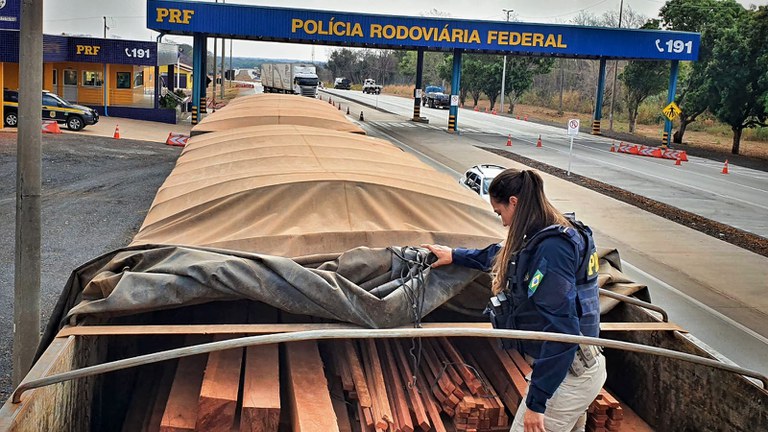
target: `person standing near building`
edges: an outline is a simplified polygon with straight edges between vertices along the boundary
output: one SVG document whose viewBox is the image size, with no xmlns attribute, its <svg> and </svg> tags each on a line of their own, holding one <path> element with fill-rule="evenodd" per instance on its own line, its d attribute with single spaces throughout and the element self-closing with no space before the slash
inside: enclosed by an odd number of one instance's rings
<svg viewBox="0 0 768 432">
<path fill-rule="evenodd" d="M 597 281 L 598 257 L 593 243 L 591 230 L 572 216 L 560 214 L 545 196 L 541 175 L 531 170 L 506 169 L 494 179 L 489 188 L 492 208 L 499 215 L 504 226 L 510 228 L 504 244 L 493 244 L 484 249 L 451 248 L 440 245 L 423 245 L 438 257 L 431 267 L 456 264 L 493 273 L 492 291 L 494 295 L 486 311 L 495 328 L 541 331 L 597 337 L 599 333 L 599 305 Z M 545 341 L 505 341 L 505 348 L 517 348 L 532 365 L 525 402 L 520 404 L 514 419 L 511 432 L 531 432 L 584 430 L 587 408 L 598 394 L 606 379 L 605 360 L 597 347 Z"/>
</svg>

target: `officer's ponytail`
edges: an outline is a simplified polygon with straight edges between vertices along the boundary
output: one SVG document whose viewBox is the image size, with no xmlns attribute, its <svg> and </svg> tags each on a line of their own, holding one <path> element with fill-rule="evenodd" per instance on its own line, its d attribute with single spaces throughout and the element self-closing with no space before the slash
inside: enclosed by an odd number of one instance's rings
<svg viewBox="0 0 768 432">
<path fill-rule="evenodd" d="M 543 180 L 537 172 L 530 170 L 507 169 L 495 177 L 489 188 L 489 193 L 492 200 L 498 204 L 509 205 L 510 197 L 516 197 L 517 201 L 506 241 L 497 256 L 493 266 L 494 276 L 492 290 L 496 294 L 506 289 L 507 269 L 507 264 L 514 254 L 523 247 L 526 239 L 548 226 L 556 224 L 565 225 L 570 225 L 567 219 L 549 202 L 544 193 Z"/>
</svg>

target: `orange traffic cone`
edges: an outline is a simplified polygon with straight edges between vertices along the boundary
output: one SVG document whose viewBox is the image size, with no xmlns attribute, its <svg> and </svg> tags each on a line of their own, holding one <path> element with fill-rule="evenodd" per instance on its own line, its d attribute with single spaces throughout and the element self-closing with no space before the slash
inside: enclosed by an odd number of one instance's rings
<svg viewBox="0 0 768 432">
<path fill-rule="evenodd" d="M 328 103 L 331 104 L 333 104 L 332 99 L 329 95 Z"/>
<path fill-rule="evenodd" d="M 492 113 L 493 115 L 497 115 L 497 110 L 494 108 L 492 111 Z"/>
<path fill-rule="evenodd" d="M 488 107 L 485 108 L 485 113 L 488 113 Z"/>
<path fill-rule="evenodd" d="M 506 144 L 506 146 L 512 146 L 511 135 L 510 133 L 508 136 L 508 138 Z"/>
<path fill-rule="evenodd" d="M 541 135 L 539 135 L 536 145 L 536 147 L 543 147 L 542 142 Z"/>
<path fill-rule="evenodd" d="M 675 164 L 676 166 L 680 166 L 681 164 L 681 160 L 680 158 L 676 158 Z"/>
<path fill-rule="evenodd" d="M 615 145 L 615 143 L 612 143 L 612 145 L 610 149 L 610 152 L 616 152 Z"/>
<path fill-rule="evenodd" d="M 117 124 L 116 127 L 113 137 L 115 139 L 120 139 L 119 124 Z"/>
<path fill-rule="evenodd" d="M 62 132 L 57 122 L 55 121 L 43 121 L 42 124 L 42 130 L 41 128 L 42 133 L 44 133 L 61 134 Z"/>
<path fill-rule="evenodd" d="M 721 173 L 724 174 L 729 174 L 729 170 L 728 165 L 729 164 L 727 159 L 726 159 L 723 167 Z"/>
<path fill-rule="evenodd" d="M 350 110 L 348 106 L 347 109 L 347 110 L 346 114 L 349 115 L 350 114 Z"/>
<path fill-rule="evenodd" d="M 520 116 L 519 115 L 515 118 L 518 120 L 520 120 Z"/>
<path fill-rule="evenodd" d="M 338 108 L 338 110 L 341 110 L 341 106 L 339 103 Z"/>
<path fill-rule="evenodd" d="M 359 121 L 364 121 L 364 115 L 362 111 L 361 112 L 359 117 Z"/>
<path fill-rule="evenodd" d="M 528 115 L 525 115 L 524 117 L 524 121 L 528 121 Z"/>
<path fill-rule="evenodd" d="M 479 109 L 477 105 L 476 106 L 475 104 L 474 109 L 475 112 L 479 111 Z"/>
</svg>

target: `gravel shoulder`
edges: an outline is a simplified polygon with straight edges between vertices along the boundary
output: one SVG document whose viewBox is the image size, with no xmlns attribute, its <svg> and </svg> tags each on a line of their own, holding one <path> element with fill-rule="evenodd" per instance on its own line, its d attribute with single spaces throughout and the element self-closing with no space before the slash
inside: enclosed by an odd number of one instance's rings
<svg viewBox="0 0 768 432">
<path fill-rule="evenodd" d="M 41 329 L 45 323 L 73 269 L 99 255 L 126 245 L 139 228 L 159 187 L 174 166 L 181 149 L 161 143 L 69 134 L 43 136 L 42 176 Z M 0 330 L 0 398 L 3 402 L 11 393 L 12 341 L 14 283 L 16 156 L 16 133 L 0 133 L 0 239 Z"/>
</svg>

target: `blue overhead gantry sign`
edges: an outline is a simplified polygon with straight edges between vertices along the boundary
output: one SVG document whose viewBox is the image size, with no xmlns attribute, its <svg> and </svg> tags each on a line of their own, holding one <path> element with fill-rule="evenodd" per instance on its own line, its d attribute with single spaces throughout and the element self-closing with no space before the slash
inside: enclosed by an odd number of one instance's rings
<svg viewBox="0 0 768 432">
<path fill-rule="evenodd" d="M 207 37 L 221 37 L 253 40 L 395 49 L 417 50 L 420 70 L 423 51 L 445 51 L 454 53 L 452 93 L 457 95 L 460 82 L 462 52 L 494 54 L 599 59 L 600 69 L 592 132 L 599 135 L 606 61 L 611 59 L 634 60 L 671 60 L 670 84 L 668 102 L 673 102 L 679 61 L 697 61 L 700 43 L 700 33 L 653 30 L 618 29 L 576 26 L 384 15 L 240 5 L 208 2 L 147 0 L 147 28 L 163 33 L 195 36 L 196 71 L 205 69 L 203 57 Z M 449 116 L 449 131 L 454 132 L 459 107 L 452 103 Z M 193 123 L 197 122 L 196 106 L 200 106 L 201 93 L 193 94 Z M 419 117 L 418 91 L 414 103 L 414 121 Z M 665 136 L 666 145 L 672 122 L 667 121 Z M 417 73 L 417 89 L 421 84 L 420 73 Z M 204 86 L 200 85 L 202 97 L 204 103 Z"/>
<path fill-rule="evenodd" d="M 222 36 L 256 40 L 402 49 L 423 48 L 427 50 L 450 51 L 457 49 L 475 52 L 590 58 L 665 60 L 697 60 L 701 35 L 696 33 L 661 31 L 657 30 L 637 30 L 453 19 L 363 14 L 355 13 L 181 1 L 156 1 L 148 0 L 147 27 L 157 31 L 176 34 L 206 33 L 211 37 Z"/>
</svg>

